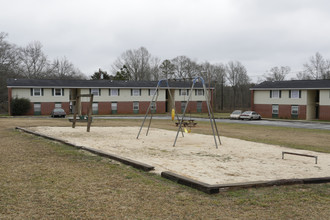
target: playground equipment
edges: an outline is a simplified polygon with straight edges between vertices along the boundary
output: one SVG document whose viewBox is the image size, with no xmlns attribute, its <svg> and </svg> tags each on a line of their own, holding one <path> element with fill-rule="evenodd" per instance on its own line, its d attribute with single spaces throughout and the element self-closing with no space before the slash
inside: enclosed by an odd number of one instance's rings
<svg viewBox="0 0 330 220">
<path fill-rule="evenodd" d="M 216 148 L 218 148 L 217 140 L 216 139 L 216 135 L 217 135 L 219 143 L 221 146 L 221 142 L 218 130 L 214 117 L 213 111 L 210 107 L 209 100 L 210 102 L 209 95 L 211 94 L 208 94 L 206 88 L 204 80 L 202 77 L 198 77 L 194 78 L 192 86 L 190 90 L 190 92 L 184 111 L 182 115 L 182 119 L 180 121 L 179 127 L 177 133 L 173 146 L 174 147 L 176 143 L 178 137 L 179 131 L 180 131 L 182 127 L 182 123 L 184 119 L 188 105 L 192 95 L 193 89 L 197 80 L 200 80 L 203 86 L 204 94 L 205 99 L 206 101 L 210 122 L 212 129 Z"/>
<path fill-rule="evenodd" d="M 153 116 L 153 114 L 151 110 L 151 106 L 154 105 L 156 105 L 158 99 L 158 95 L 159 95 L 158 91 L 161 85 L 161 82 L 165 81 L 166 82 L 167 90 L 170 96 L 170 98 L 172 101 L 172 106 L 171 115 L 172 121 L 174 120 L 175 116 L 176 116 L 179 121 L 179 118 L 175 111 L 175 105 L 174 100 L 171 93 L 168 82 L 168 79 L 162 79 L 158 81 L 155 91 L 149 105 L 143 121 L 137 136 L 137 140 L 138 139 L 145 122 L 146 118 L 148 117 L 149 113 L 151 114 L 148 127 L 146 134 L 146 136 L 148 135 L 149 131 L 149 130 Z M 184 136 L 182 131 L 181 130 L 182 136 Z"/>
<path fill-rule="evenodd" d="M 85 94 L 81 95 L 77 95 L 75 100 L 72 100 L 75 102 L 74 115 L 72 120 L 69 121 L 72 121 L 72 128 L 75 128 L 75 125 L 77 121 L 80 122 L 87 122 L 87 132 L 90 132 L 90 128 L 92 120 L 92 116 L 91 118 L 92 113 L 93 95 L 94 94 Z M 81 98 L 83 97 L 89 97 L 90 99 L 89 105 L 87 118 L 86 118 L 81 115 L 79 115 L 79 119 L 77 120 L 78 107 L 79 108 L 81 108 Z"/>
<path fill-rule="evenodd" d="M 210 98 L 209 100 L 209 95 L 207 92 L 204 80 L 202 77 L 197 77 L 193 79 L 193 80 L 188 99 L 183 112 L 181 120 L 179 117 L 175 112 L 175 107 L 173 108 L 171 112 L 172 120 L 174 120 L 175 116 L 176 115 L 178 122 L 178 129 L 176 137 L 173 146 L 174 148 L 175 146 L 180 130 L 183 138 L 184 136 L 182 126 L 185 116 L 188 105 L 190 100 L 191 100 L 192 94 L 195 84 L 198 80 L 200 80 L 203 86 L 205 100 L 207 105 L 208 113 L 213 133 L 216 148 L 218 148 L 218 143 L 216 138 L 216 134 L 217 135 L 219 143 L 221 146 L 221 142 L 217 126 L 214 117 L 213 111 L 209 104 Z M 156 88 L 151 101 L 148 108 L 141 126 L 137 136 L 137 140 L 138 139 L 145 122 L 146 119 L 149 114 L 150 111 L 151 114 L 150 119 L 146 135 L 147 136 L 148 134 L 152 119 L 153 115 L 151 111 L 150 110 L 153 103 L 156 104 L 158 97 L 158 92 L 161 82 L 164 81 L 166 82 L 167 88 L 171 97 L 172 102 L 174 102 L 173 98 L 170 91 L 168 82 L 167 78 L 159 81 Z M 188 132 L 188 129 L 186 133 L 190 133 L 191 129 L 191 126 Z M 175 103 L 173 105 L 174 107 Z"/>
</svg>

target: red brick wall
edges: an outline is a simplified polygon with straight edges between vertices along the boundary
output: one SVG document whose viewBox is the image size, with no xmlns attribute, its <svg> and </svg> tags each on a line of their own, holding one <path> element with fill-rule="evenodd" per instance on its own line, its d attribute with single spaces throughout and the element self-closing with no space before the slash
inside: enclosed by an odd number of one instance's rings
<svg viewBox="0 0 330 220">
<path fill-rule="evenodd" d="M 41 105 L 41 114 L 44 115 L 50 115 L 52 110 L 55 108 L 55 103 L 53 102 L 42 102 Z"/>
<path fill-rule="evenodd" d="M 268 104 L 255 104 L 254 107 L 254 111 L 255 111 L 265 118 L 271 118 L 272 116 L 272 105 Z M 291 118 L 291 105 L 279 105 L 279 111 L 278 118 L 282 118 L 286 119 Z M 306 106 L 304 105 L 299 105 L 298 119 L 306 119 Z"/>
<path fill-rule="evenodd" d="M 319 106 L 319 119 L 322 120 L 330 120 L 330 106 Z"/>
<path fill-rule="evenodd" d="M 255 108 L 254 105 L 255 107 L 254 102 L 254 90 L 251 90 L 251 110 L 254 111 L 255 111 Z"/>
<path fill-rule="evenodd" d="M 120 114 L 133 114 L 133 103 L 131 102 L 118 102 L 117 107 L 117 113 Z"/>
<path fill-rule="evenodd" d="M 272 105 L 264 104 L 254 104 L 254 111 L 255 111 L 261 115 L 261 117 L 267 118 L 271 118 L 272 116 Z"/>
<path fill-rule="evenodd" d="M 307 109 L 305 105 L 299 105 L 298 119 L 305 120 L 306 118 L 306 109 Z"/>
<path fill-rule="evenodd" d="M 103 115 L 107 115 L 111 113 L 111 102 L 98 102 L 98 114 Z"/>
<path fill-rule="evenodd" d="M 166 102 L 157 102 L 156 107 L 156 113 L 165 113 L 166 107 Z"/>
<path fill-rule="evenodd" d="M 279 113 L 278 117 L 280 118 L 287 119 L 291 118 L 291 105 L 279 105 Z"/>
</svg>

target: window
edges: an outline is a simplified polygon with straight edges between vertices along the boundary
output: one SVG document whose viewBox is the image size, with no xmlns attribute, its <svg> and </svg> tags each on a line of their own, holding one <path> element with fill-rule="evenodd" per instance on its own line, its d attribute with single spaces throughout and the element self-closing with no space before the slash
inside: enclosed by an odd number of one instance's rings
<svg viewBox="0 0 330 220">
<path fill-rule="evenodd" d="M 99 89 L 94 88 L 92 89 L 91 89 L 90 93 L 94 95 L 95 96 L 99 96 L 100 94 L 100 93 Z"/>
<path fill-rule="evenodd" d="M 197 101 L 197 112 L 200 113 L 202 112 L 202 101 Z"/>
<path fill-rule="evenodd" d="M 149 89 L 149 96 L 153 96 L 155 94 L 156 90 L 157 89 Z"/>
<path fill-rule="evenodd" d="M 299 106 L 291 106 L 291 115 L 298 115 L 299 110 Z"/>
<path fill-rule="evenodd" d="M 291 90 L 291 94 L 290 95 L 292 99 L 296 99 L 300 98 L 300 91 L 298 90 Z"/>
<path fill-rule="evenodd" d="M 34 115 L 41 115 L 41 103 L 34 103 Z"/>
<path fill-rule="evenodd" d="M 110 89 L 110 96 L 119 96 L 119 89 Z"/>
<path fill-rule="evenodd" d="M 190 95 L 189 94 L 189 90 L 187 89 L 180 89 L 179 91 L 179 95 L 182 96 Z"/>
<path fill-rule="evenodd" d="M 139 113 L 139 102 L 133 102 L 133 113 Z"/>
<path fill-rule="evenodd" d="M 195 92 L 195 96 L 204 96 L 204 90 L 202 89 L 196 89 Z"/>
<path fill-rule="evenodd" d="M 33 96 L 41 96 L 41 88 L 34 88 L 33 91 Z"/>
<path fill-rule="evenodd" d="M 277 115 L 279 112 L 279 106 L 277 105 L 272 105 L 272 113 L 273 115 Z"/>
<path fill-rule="evenodd" d="M 55 108 L 62 108 L 62 104 L 60 103 L 55 103 Z"/>
<path fill-rule="evenodd" d="M 281 91 L 279 90 L 271 90 L 270 93 L 270 98 L 281 98 Z"/>
<path fill-rule="evenodd" d="M 140 96 L 141 94 L 141 90 L 139 89 L 132 89 L 131 91 L 131 95 L 134 96 Z"/>
<path fill-rule="evenodd" d="M 154 100 L 151 104 L 151 108 L 150 106 L 151 110 L 151 111 L 155 111 L 156 109 L 156 102 Z"/>
<path fill-rule="evenodd" d="M 117 102 L 113 102 L 112 104 L 111 102 L 111 108 L 113 111 L 117 111 Z"/>
<path fill-rule="evenodd" d="M 55 88 L 54 91 L 54 95 L 57 96 L 62 96 L 62 89 L 60 88 Z"/>
<path fill-rule="evenodd" d="M 111 113 L 113 114 L 117 114 L 117 102 L 112 102 L 111 105 Z"/>
<path fill-rule="evenodd" d="M 186 101 L 182 101 L 181 104 L 181 112 L 183 113 L 185 109 L 187 101 L 186 103 Z"/>
<path fill-rule="evenodd" d="M 92 114 L 98 114 L 98 103 L 93 103 L 92 106 Z"/>
</svg>

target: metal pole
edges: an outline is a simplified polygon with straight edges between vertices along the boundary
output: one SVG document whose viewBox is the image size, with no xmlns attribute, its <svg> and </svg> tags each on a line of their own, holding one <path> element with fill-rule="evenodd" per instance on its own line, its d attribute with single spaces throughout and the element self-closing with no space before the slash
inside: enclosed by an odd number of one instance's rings
<svg viewBox="0 0 330 220">
<path fill-rule="evenodd" d="M 185 108 L 183 113 L 182 118 L 180 121 L 179 128 L 177 132 L 177 133 L 173 146 L 174 148 L 178 137 L 179 132 L 182 128 L 182 124 L 186 111 L 187 108 L 190 100 L 191 99 L 192 91 L 194 87 L 196 77 L 193 82 L 193 84 L 190 90 L 190 92 Z"/>
<path fill-rule="evenodd" d="M 153 96 L 148 108 L 143 121 L 137 136 L 137 140 L 140 134 L 144 124 L 147 116 L 149 112 L 151 105 L 152 101 L 153 101 L 158 89 L 160 82 L 161 81 L 159 81 L 156 88 L 156 91 Z"/>
<path fill-rule="evenodd" d="M 207 103 L 207 105 L 209 116 L 212 129 L 215 143 L 217 150 L 218 148 L 217 142 L 216 140 L 215 133 L 212 120 L 211 117 L 211 115 L 209 103 L 208 99 L 209 101 L 209 95 L 211 94 L 208 94 Z M 204 92 L 206 92 L 206 90 L 205 83 L 203 83 Z"/>
<path fill-rule="evenodd" d="M 153 115 L 152 111 L 150 111 L 151 115 L 149 122 L 148 128 L 146 133 L 146 137 L 148 135 L 150 126 L 151 125 L 151 121 L 153 117 Z M 157 85 L 156 91 L 155 89 L 155 93 L 157 93 L 157 95 L 155 101 L 154 100 L 155 105 L 155 107 L 158 99 L 159 94 L 158 93 L 158 88 L 157 90 L 158 86 Z M 150 106 L 151 108 L 151 106 L 153 102 L 154 101 L 151 101 Z"/>
</svg>

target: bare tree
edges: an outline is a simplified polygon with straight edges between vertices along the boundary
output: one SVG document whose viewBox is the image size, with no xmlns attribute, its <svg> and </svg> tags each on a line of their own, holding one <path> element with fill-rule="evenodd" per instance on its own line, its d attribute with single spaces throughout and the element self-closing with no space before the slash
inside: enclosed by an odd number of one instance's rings
<svg viewBox="0 0 330 220">
<path fill-rule="evenodd" d="M 85 77 L 81 71 L 77 68 L 65 57 L 59 59 L 58 58 L 53 61 L 51 65 L 49 65 L 47 70 L 49 78 L 60 79 L 85 79 Z"/>
<path fill-rule="evenodd" d="M 112 66 L 113 74 L 116 74 L 118 70 L 124 66 L 126 66 L 128 71 L 130 74 L 130 79 L 137 81 L 140 80 L 150 80 L 151 78 L 151 64 L 150 64 L 152 56 L 151 55 L 146 48 L 142 47 L 138 48 L 140 49 L 134 50 L 128 50 L 125 52 L 118 58 L 117 59 Z"/>
<path fill-rule="evenodd" d="M 150 62 L 150 70 L 151 80 L 155 80 L 157 81 L 159 80 L 161 76 L 160 65 L 161 60 L 157 57 L 151 57 Z"/>
<path fill-rule="evenodd" d="M 179 56 L 171 60 L 171 62 L 174 66 L 174 77 L 177 78 L 186 78 L 186 67 L 187 61 L 189 58 L 185 56 Z"/>
<path fill-rule="evenodd" d="M 36 41 L 36 42 L 31 43 L 24 47 L 19 48 L 19 53 L 20 69 L 23 75 L 27 78 L 39 79 L 42 78 L 47 78 L 49 72 L 47 72 L 49 65 L 47 58 L 47 56 L 43 53 L 42 49 L 42 45 L 41 43 Z"/>
<path fill-rule="evenodd" d="M 303 74 L 300 74 L 296 76 L 299 78 L 308 79 L 330 79 L 330 60 L 325 60 L 322 55 L 318 52 L 315 55 L 315 56 L 310 57 L 310 58 L 309 62 L 304 64 L 304 67 Z"/>
<path fill-rule="evenodd" d="M 234 61 L 230 61 L 227 65 L 226 67 L 227 77 L 229 83 L 233 90 L 233 100 L 232 104 L 233 108 L 236 108 L 236 104 L 238 92 L 240 86 L 243 85 L 249 84 L 250 80 L 249 76 L 247 74 L 246 68 L 238 61 L 232 62 Z"/>
<path fill-rule="evenodd" d="M 284 81 L 286 76 L 290 73 L 291 69 L 289 66 L 283 66 L 279 67 L 275 67 L 271 68 L 269 72 L 268 72 L 262 77 L 267 81 Z"/>
<path fill-rule="evenodd" d="M 175 66 L 172 64 L 170 60 L 167 59 L 163 61 L 160 66 L 161 76 L 166 79 L 170 79 L 173 78 Z"/>
</svg>

